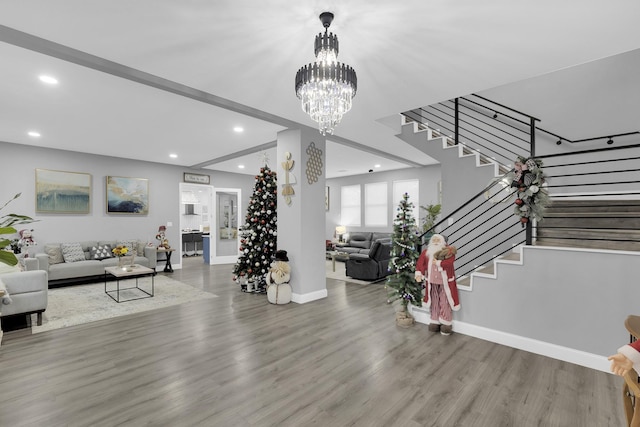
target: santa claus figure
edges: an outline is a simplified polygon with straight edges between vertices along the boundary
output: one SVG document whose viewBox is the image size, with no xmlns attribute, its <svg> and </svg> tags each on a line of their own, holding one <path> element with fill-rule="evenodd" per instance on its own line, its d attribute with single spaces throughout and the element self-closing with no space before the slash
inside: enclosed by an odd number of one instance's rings
<svg viewBox="0 0 640 427">
<path fill-rule="evenodd" d="M 444 237 L 435 233 L 431 238 L 427 247 L 421 254 L 417 262 L 415 275 L 416 281 L 426 281 L 424 301 L 426 307 L 430 309 L 430 318 L 429 330 L 433 332 L 439 332 L 443 335 L 450 335 L 452 331 L 452 321 L 453 311 L 458 311 L 460 307 L 454 266 L 456 247 L 446 245 Z"/>
</svg>

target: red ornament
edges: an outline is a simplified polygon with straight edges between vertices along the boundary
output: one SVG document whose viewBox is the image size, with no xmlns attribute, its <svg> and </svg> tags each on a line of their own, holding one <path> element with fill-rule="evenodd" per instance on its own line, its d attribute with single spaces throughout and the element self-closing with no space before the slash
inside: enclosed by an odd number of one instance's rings
<svg viewBox="0 0 640 427">
<path fill-rule="evenodd" d="M 515 204 L 519 206 L 522 206 L 524 203 L 525 202 L 521 199 L 519 198 L 515 200 Z"/>
<path fill-rule="evenodd" d="M 524 223 L 522 224 L 529 222 L 529 219 L 526 217 L 521 217 L 520 219 L 521 223 Z"/>
</svg>

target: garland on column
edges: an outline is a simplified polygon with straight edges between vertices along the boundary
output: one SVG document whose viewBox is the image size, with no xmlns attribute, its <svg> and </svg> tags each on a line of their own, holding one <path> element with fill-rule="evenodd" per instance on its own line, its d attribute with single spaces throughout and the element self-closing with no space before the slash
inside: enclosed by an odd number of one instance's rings
<svg viewBox="0 0 640 427">
<path fill-rule="evenodd" d="M 393 273 L 388 276 L 385 287 L 388 291 L 389 302 L 400 300 L 402 312 L 407 312 L 408 303 L 418 306 L 422 306 L 422 283 L 415 280 L 415 266 L 420 254 L 418 248 L 419 240 L 416 231 L 416 221 L 412 213 L 414 205 L 408 200 L 409 196 L 406 192 L 399 204 L 393 228 L 391 259 L 389 263 L 389 270 Z"/>
<path fill-rule="evenodd" d="M 234 275 L 233 280 L 240 284 L 242 290 L 262 293 L 266 292 L 264 278 L 268 271 L 277 247 L 277 185 L 276 172 L 265 165 L 255 177 L 254 191 L 248 206 L 244 225 L 240 228 L 241 238 L 240 255 L 233 270 Z"/>
<path fill-rule="evenodd" d="M 516 196 L 514 214 L 519 217 L 523 227 L 532 219 L 539 221 L 543 219 L 546 209 L 550 201 L 548 192 L 543 185 L 546 181 L 546 176 L 542 169 L 543 163 L 540 159 L 528 158 L 518 156 L 514 168 L 511 186 L 516 188 Z"/>
</svg>

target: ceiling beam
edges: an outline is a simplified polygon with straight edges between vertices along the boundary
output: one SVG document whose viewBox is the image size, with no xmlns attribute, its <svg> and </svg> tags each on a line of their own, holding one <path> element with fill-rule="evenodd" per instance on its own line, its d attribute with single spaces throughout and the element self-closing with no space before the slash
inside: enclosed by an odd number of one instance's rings
<svg viewBox="0 0 640 427">
<path fill-rule="evenodd" d="M 225 98 L 142 71 L 57 43 L 2 25 L 0 25 L 0 41 L 53 57 L 85 67 L 158 89 L 251 117 L 262 120 L 291 129 L 317 129 Z M 414 167 L 419 167 L 423 165 L 336 135 L 332 135 L 327 138 L 336 143 L 343 145 Z M 209 165 L 241 156 L 236 153 L 219 158 L 225 160 L 211 159 Z M 257 148 L 249 153 L 261 151 Z"/>
</svg>

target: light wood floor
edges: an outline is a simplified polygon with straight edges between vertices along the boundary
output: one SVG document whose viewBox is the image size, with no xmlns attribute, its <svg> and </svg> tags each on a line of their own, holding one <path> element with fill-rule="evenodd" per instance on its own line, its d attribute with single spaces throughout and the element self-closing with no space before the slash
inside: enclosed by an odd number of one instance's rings
<svg viewBox="0 0 640 427">
<path fill-rule="evenodd" d="M 196 258 L 186 261 L 186 269 L 174 271 L 171 277 L 220 296 L 216 298 L 34 335 L 19 331 L 7 333 L 0 351 L 0 426 L 410 426 L 625 426 L 621 398 L 622 380 L 615 376 L 454 333 L 448 337 L 429 333 L 425 324 L 406 329 L 395 327 L 393 308 L 387 304 L 383 285 L 358 285 L 327 279 L 328 298 L 310 304 L 269 305 L 265 295 L 243 294 L 231 280 L 232 265 L 209 267 Z"/>
</svg>

